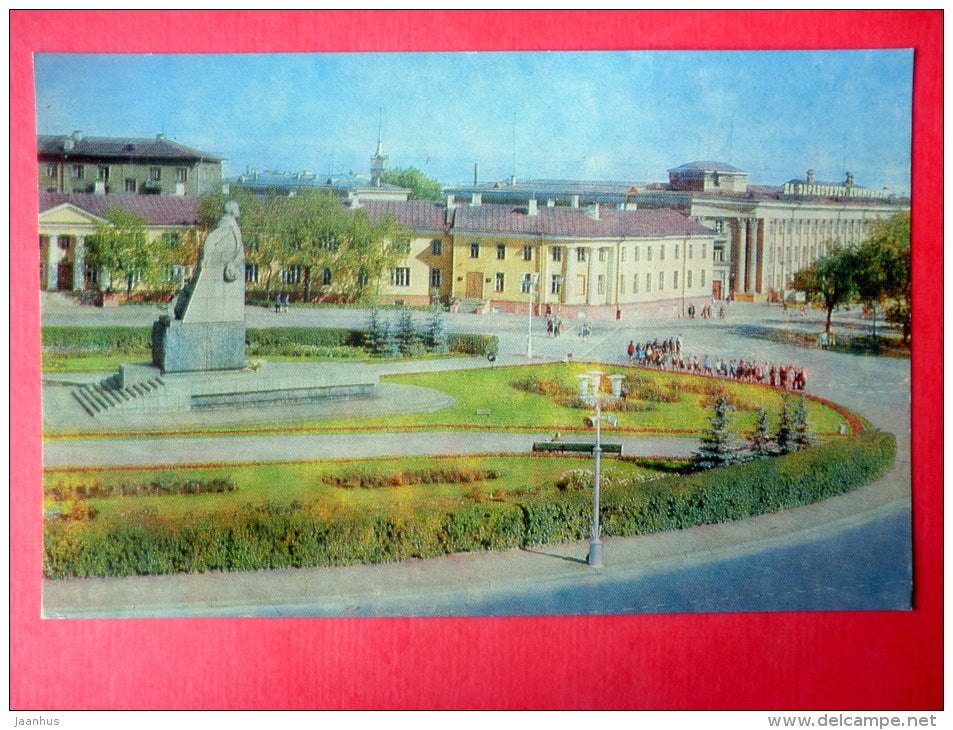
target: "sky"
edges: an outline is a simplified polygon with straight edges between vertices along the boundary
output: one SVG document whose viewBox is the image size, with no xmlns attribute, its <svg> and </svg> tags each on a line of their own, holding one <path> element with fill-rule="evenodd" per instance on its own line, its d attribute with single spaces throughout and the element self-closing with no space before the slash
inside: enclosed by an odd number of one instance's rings
<svg viewBox="0 0 953 730">
<path fill-rule="evenodd" d="M 157 134 L 227 159 L 224 173 L 231 178 L 249 169 L 368 174 L 380 129 L 389 168 L 415 167 L 446 185 L 471 183 L 478 162 L 480 182 L 516 177 L 643 182 L 667 181 L 669 169 L 697 160 L 716 160 L 749 171 L 751 184 L 780 184 L 814 169 L 817 181 L 840 182 L 850 170 L 858 185 L 901 193 L 910 191 L 913 52 L 907 49 L 850 51 L 357 53 L 287 54 L 36 54 L 37 133 L 59 135 L 81 130 L 88 136 L 153 137 Z"/>
</svg>

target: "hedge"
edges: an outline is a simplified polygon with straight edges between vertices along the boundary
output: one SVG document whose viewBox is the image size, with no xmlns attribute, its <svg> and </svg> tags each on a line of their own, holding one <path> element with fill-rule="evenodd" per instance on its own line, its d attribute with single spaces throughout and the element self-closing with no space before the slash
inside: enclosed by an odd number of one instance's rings
<svg viewBox="0 0 953 730">
<path fill-rule="evenodd" d="M 151 346 L 151 327 L 133 327 L 111 326 L 89 327 L 67 326 L 47 326 L 42 328 L 41 340 L 44 348 L 59 350 L 118 352 L 129 350 L 149 350 Z M 316 347 L 366 347 L 366 331 L 361 329 L 342 329 L 307 327 L 276 327 L 272 328 L 246 328 L 246 343 L 256 349 L 256 354 L 264 356 L 299 346 Z M 479 356 L 496 355 L 498 350 L 498 337 L 490 335 L 458 333 L 448 335 L 448 345 L 451 352 Z"/>
<path fill-rule="evenodd" d="M 47 520 L 44 538 L 44 576 L 55 578 L 339 565 L 395 561 L 413 557 L 426 558 L 467 550 L 501 549 L 583 539 L 588 536 L 592 501 L 587 491 L 552 491 L 545 494 L 520 494 L 507 500 L 463 501 L 453 505 L 381 514 L 319 503 L 280 505 L 272 503 L 249 504 L 229 511 L 173 517 L 150 510 L 131 511 L 120 517 L 99 517 L 90 521 Z M 883 474 L 894 462 L 896 443 L 892 435 L 872 430 L 795 453 L 687 475 L 669 475 L 639 486 L 611 486 L 603 491 L 601 512 L 605 535 L 634 535 L 742 518 L 815 502 L 865 484 Z"/>
</svg>

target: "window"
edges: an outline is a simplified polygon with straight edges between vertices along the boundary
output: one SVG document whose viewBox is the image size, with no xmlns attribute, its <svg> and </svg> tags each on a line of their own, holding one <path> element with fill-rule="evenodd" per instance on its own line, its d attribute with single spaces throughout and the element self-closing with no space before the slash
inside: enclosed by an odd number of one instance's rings
<svg viewBox="0 0 953 730">
<path fill-rule="evenodd" d="M 188 174 L 188 168 L 180 167 L 176 168 L 175 177 L 176 182 L 184 183 L 187 182 Z"/>
<path fill-rule="evenodd" d="M 150 181 L 157 182 L 161 180 L 161 168 L 157 167 L 150 167 Z"/>
<path fill-rule="evenodd" d="M 665 247 L 664 245 L 660 245 L 659 259 L 660 261 L 665 259 Z"/>
<path fill-rule="evenodd" d="M 652 261 L 653 259 L 653 251 L 652 246 L 648 246 L 647 249 L 647 261 Z"/>
<path fill-rule="evenodd" d="M 680 255 L 679 245 L 677 243 L 674 248 L 674 257 L 677 261 L 678 260 Z"/>
<path fill-rule="evenodd" d="M 109 177 L 109 166 L 102 165 L 98 167 L 97 171 L 98 179 L 101 180 L 108 181 Z"/>
<path fill-rule="evenodd" d="M 679 271 L 674 271 L 673 274 L 673 288 L 678 289 L 679 282 L 678 275 Z"/>
<path fill-rule="evenodd" d="M 366 267 L 362 266 L 358 268 L 357 278 L 357 282 L 359 287 L 366 287 L 369 281 L 369 276 Z"/>
<path fill-rule="evenodd" d="M 480 246 L 479 242 L 470 242 L 470 258 L 479 258 L 480 254 Z"/>
<path fill-rule="evenodd" d="M 705 260 L 706 254 L 706 245 L 702 243 L 701 248 L 701 258 Z"/>
<path fill-rule="evenodd" d="M 533 247 L 530 245 L 524 245 L 522 249 L 522 259 L 525 261 L 532 261 L 533 257 Z"/>
<path fill-rule="evenodd" d="M 625 279 L 624 277 L 620 277 L 619 280 L 619 293 L 621 294 L 625 294 L 625 290 L 626 286 Z"/>
<path fill-rule="evenodd" d="M 577 262 L 585 262 L 587 259 L 587 249 L 580 247 L 577 250 Z"/>
<path fill-rule="evenodd" d="M 597 278 L 597 294 L 605 294 L 605 275 L 599 274 Z"/>
<path fill-rule="evenodd" d="M 124 189 L 126 193 L 137 193 L 137 183 L 135 179 L 130 178 L 126 178 L 124 182 Z"/>
<path fill-rule="evenodd" d="M 620 250 L 620 262 L 622 262 L 626 261 L 626 247 L 621 247 Z"/>
<path fill-rule="evenodd" d="M 692 288 L 692 271 L 688 269 L 687 274 L 687 281 L 686 283 L 688 288 Z"/>
<path fill-rule="evenodd" d="M 637 294 L 639 290 L 639 274 L 634 274 L 632 282 L 632 293 Z"/>
<path fill-rule="evenodd" d="M 245 267 L 245 283 L 258 283 L 258 263 L 250 263 L 246 262 Z"/>
<path fill-rule="evenodd" d="M 171 248 L 177 247 L 180 242 L 180 233 L 176 231 L 170 231 L 163 234 L 162 238 L 165 245 Z"/>
<path fill-rule="evenodd" d="M 495 291 L 500 292 L 504 291 L 505 281 L 505 275 L 501 272 L 497 272 L 495 275 Z"/>
<path fill-rule="evenodd" d="M 84 165 L 80 164 L 76 164 L 72 166 L 73 176 L 76 179 L 83 179 L 85 175 L 85 170 Z"/>
<path fill-rule="evenodd" d="M 688 245 L 687 254 L 687 258 L 692 260 L 693 256 L 693 244 L 689 243 Z"/>
<path fill-rule="evenodd" d="M 57 168 L 56 164 L 48 164 L 46 167 L 46 176 L 51 178 L 57 176 Z"/>
<path fill-rule="evenodd" d="M 658 288 L 660 291 L 664 289 L 664 272 L 659 272 L 658 277 Z"/>
<path fill-rule="evenodd" d="M 400 286 L 405 287 L 410 285 L 410 267 L 396 267 L 390 269 L 390 284 L 393 286 Z"/>
<path fill-rule="evenodd" d="M 433 239 L 431 242 L 431 255 L 442 255 L 442 241 L 438 239 Z"/>
<path fill-rule="evenodd" d="M 319 248 L 331 251 L 337 251 L 340 244 L 336 237 L 332 234 L 328 233 L 323 233 L 318 242 Z M 397 253 L 402 253 L 399 249 L 400 243 L 398 242 L 395 247 Z M 300 248 L 300 242 L 295 241 L 295 248 Z"/>
<path fill-rule="evenodd" d="M 300 265 L 295 264 L 282 267 L 280 274 L 282 283 L 285 284 L 297 284 L 301 282 L 302 274 L 302 269 Z"/>
<path fill-rule="evenodd" d="M 563 257 L 563 246 L 553 246 L 551 250 L 552 262 L 561 262 Z"/>
<path fill-rule="evenodd" d="M 402 255 L 406 255 L 410 254 L 411 250 L 411 244 L 410 239 L 406 238 L 402 238 L 397 240 L 394 245 L 395 253 Z M 335 249 L 338 247 L 335 245 Z"/>
<path fill-rule="evenodd" d="M 438 268 L 430 268 L 430 288 L 439 288 L 442 284 L 442 269 Z"/>
<path fill-rule="evenodd" d="M 633 250 L 633 261 L 638 262 L 640 259 L 640 250 L 638 246 L 635 246 Z"/>
<path fill-rule="evenodd" d="M 496 258 L 500 260 L 505 259 L 506 251 L 505 244 L 496 244 Z"/>
<path fill-rule="evenodd" d="M 321 276 L 321 284 L 324 286 L 329 286 L 332 281 L 332 271 L 328 268 L 323 268 Z"/>
<path fill-rule="evenodd" d="M 606 260 L 606 249 L 604 248 L 599 248 L 598 251 L 598 261 L 601 262 L 605 262 Z"/>
<path fill-rule="evenodd" d="M 705 284 L 705 271 L 704 269 L 700 271 L 700 286 L 704 286 Z"/>
<path fill-rule="evenodd" d="M 531 293 L 532 282 L 531 273 L 523 273 L 521 279 L 521 293 Z"/>
<path fill-rule="evenodd" d="M 651 273 L 646 273 L 646 292 L 650 292 L 652 288 L 652 282 Z"/>
<path fill-rule="evenodd" d="M 551 275 L 551 283 L 550 292 L 553 294 L 560 294 L 562 286 L 562 276 L 558 274 Z"/>
</svg>

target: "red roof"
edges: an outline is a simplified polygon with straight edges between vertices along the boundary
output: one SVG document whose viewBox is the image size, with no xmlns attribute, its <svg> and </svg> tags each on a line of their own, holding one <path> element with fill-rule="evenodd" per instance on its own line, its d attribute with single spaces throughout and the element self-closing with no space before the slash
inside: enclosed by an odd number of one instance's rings
<svg viewBox="0 0 953 730">
<path fill-rule="evenodd" d="M 712 235 L 711 230 L 672 210 L 622 210 L 614 208 L 600 208 L 598 220 L 589 215 L 585 209 L 564 207 L 539 207 L 537 215 L 531 217 L 524 206 L 491 205 L 461 205 L 455 210 L 453 230 L 463 232 L 496 234 L 541 235 L 552 237 L 590 237 L 595 238 L 675 236 L 684 235 Z"/>
<path fill-rule="evenodd" d="M 444 204 L 431 201 L 414 200 L 398 201 L 376 200 L 361 200 L 360 209 L 366 209 L 372 220 L 378 221 L 388 216 L 395 218 L 400 224 L 417 231 L 443 231 L 447 230 L 446 208 Z"/>
<path fill-rule="evenodd" d="M 67 203 L 95 216 L 104 218 L 108 209 L 119 208 L 145 219 L 151 225 L 196 225 L 198 220 L 199 199 L 194 197 L 151 195 L 133 195 L 74 193 L 39 193 L 39 209 L 41 213 L 63 204 Z"/>
</svg>

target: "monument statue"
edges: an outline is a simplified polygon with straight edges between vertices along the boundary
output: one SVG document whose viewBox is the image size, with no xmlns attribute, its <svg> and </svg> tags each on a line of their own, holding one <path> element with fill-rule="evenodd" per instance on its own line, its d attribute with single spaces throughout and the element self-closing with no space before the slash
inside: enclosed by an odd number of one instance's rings
<svg viewBox="0 0 953 730">
<path fill-rule="evenodd" d="M 244 281 L 244 249 L 238 219 L 240 212 L 237 202 L 227 201 L 222 217 L 203 243 L 200 261 L 192 277 L 180 293 L 172 306 L 173 315 L 163 315 L 153 324 L 152 345 L 153 364 L 165 372 L 185 372 L 239 369 L 245 366 Z"/>
<path fill-rule="evenodd" d="M 185 322 L 231 322 L 244 320 L 244 251 L 241 232 L 237 219 L 240 213 L 237 201 L 228 201 L 225 205 L 225 212 L 214 229 L 209 233 L 204 242 L 200 261 L 193 276 L 180 293 L 174 305 L 174 317 Z"/>
</svg>

